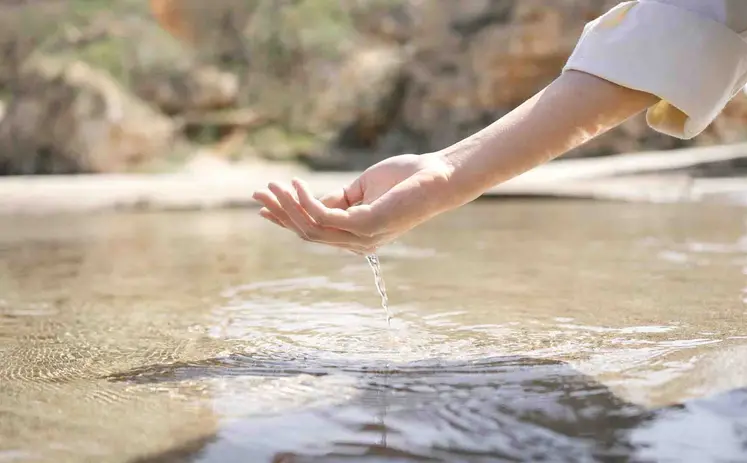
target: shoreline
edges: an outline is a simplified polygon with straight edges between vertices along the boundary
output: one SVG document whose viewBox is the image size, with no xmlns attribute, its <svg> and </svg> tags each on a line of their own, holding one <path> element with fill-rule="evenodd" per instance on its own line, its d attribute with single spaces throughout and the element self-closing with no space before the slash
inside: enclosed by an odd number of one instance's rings
<svg viewBox="0 0 747 463">
<path fill-rule="evenodd" d="M 91 174 L 85 175 L 0 177 L 0 215 L 8 216 L 83 213 L 135 210 L 161 211 L 176 210 L 202 210 L 257 206 L 251 195 L 270 181 L 289 181 L 296 176 L 304 178 L 316 194 L 321 194 L 353 180 L 360 172 L 320 172 L 308 170 L 299 165 L 253 163 L 235 166 L 221 164 L 216 160 L 206 160 L 207 165 L 169 174 Z M 747 176 L 696 178 L 687 173 L 688 169 L 747 157 L 747 144 L 742 144 L 661 152 L 637 153 L 597 158 L 559 160 L 546 164 L 487 191 L 481 198 L 561 198 L 656 203 L 719 202 L 728 204 L 747 205 Z"/>
</svg>

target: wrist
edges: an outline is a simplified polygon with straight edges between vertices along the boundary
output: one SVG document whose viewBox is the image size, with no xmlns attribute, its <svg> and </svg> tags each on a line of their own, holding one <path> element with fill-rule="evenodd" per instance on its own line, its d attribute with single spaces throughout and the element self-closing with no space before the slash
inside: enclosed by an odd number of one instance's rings
<svg viewBox="0 0 747 463">
<path fill-rule="evenodd" d="M 457 207 L 477 199 L 486 189 L 492 186 L 495 173 L 490 170 L 491 166 L 485 165 L 481 158 L 485 147 L 481 147 L 479 143 L 475 143 L 471 140 L 466 140 L 431 154 L 432 159 L 443 167 L 447 179 L 444 186 L 445 193 L 450 198 L 449 202 L 452 207 Z M 495 156 L 499 153 L 491 153 Z"/>
<path fill-rule="evenodd" d="M 463 161 L 468 154 L 455 145 L 446 149 L 423 154 L 425 168 L 431 173 L 432 180 L 428 182 L 429 196 L 435 197 L 445 211 L 458 207 L 477 198 L 481 194 L 480 183 L 471 178 L 469 169 L 465 169 Z"/>
</svg>

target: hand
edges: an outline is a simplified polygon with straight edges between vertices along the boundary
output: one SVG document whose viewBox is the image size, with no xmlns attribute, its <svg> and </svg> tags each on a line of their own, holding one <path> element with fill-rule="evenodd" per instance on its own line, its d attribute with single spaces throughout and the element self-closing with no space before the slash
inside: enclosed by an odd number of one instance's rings
<svg viewBox="0 0 747 463">
<path fill-rule="evenodd" d="M 272 182 L 266 190 L 256 192 L 253 197 L 265 206 L 259 211 L 262 217 L 297 234 L 306 241 L 321 243 L 346 249 L 358 254 L 371 254 L 378 248 L 446 209 L 448 202 L 448 186 L 449 168 L 441 158 L 430 155 L 400 155 L 385 160 L 369 168 L 352 183 L 319 199 L 315 198 L 303 181 L 296 179 L 292 182 L 292 187 Z"/>
</svg>

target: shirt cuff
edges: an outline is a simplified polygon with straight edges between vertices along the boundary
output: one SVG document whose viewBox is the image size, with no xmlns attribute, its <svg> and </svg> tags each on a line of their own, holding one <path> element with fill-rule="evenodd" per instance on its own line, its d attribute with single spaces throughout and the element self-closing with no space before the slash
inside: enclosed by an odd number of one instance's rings
<svg viewBox="0 0 747 463">
<path fill-rule="evenodd" d="M 747 44 L 738 33 L 720 23 L 681 8 L 650 0 L 626 2 L 617 6 L 601 17 L 587 24 L 581 37 L 563 70 L 576 70 L 591 74 L 625 87 L 649 93 L 659 97 L 661 101 L 647 111 L 647 123 L 655 130 L 677 138 L 688 139 L 700 134 L 718 115 L 733 96 L 744 87 L 747 80 Z"/>
</svg>

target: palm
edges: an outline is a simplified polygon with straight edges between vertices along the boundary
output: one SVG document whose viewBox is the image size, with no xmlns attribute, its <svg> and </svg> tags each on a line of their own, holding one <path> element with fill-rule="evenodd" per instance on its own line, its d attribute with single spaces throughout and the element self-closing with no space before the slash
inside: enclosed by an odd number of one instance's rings
<svg viewBox="0 0 747 463">
<path fill-rule="evenodd" d="M 263 217 L 282 227 L 292 230 L 305 240 L 330 244 L 348 249 L 358 254 L 370 252 L 439 212 L 433 193 L 423 193 L 424 184 L 431 191 L 439 186 L 447 176 L 443 161 L 426 155 L 401 155 L 387 159 L 368 168 L 354 182 L 331 193 L 320 199 L 314 197 L 307 185 L 297 179 L 293 181 L 292 189 L 272 182 L 266 191 L 255 192 L 255 198 L 266 206 L 259 211 Z"/>
</svg>

